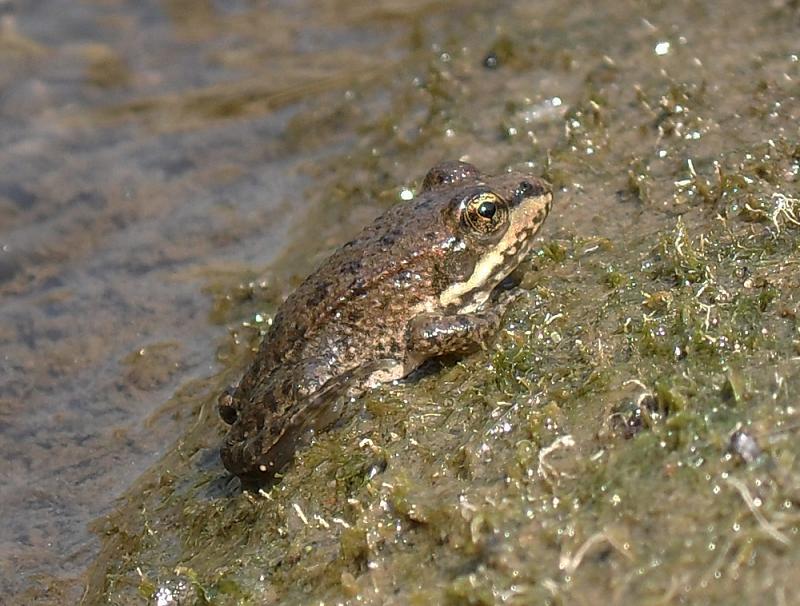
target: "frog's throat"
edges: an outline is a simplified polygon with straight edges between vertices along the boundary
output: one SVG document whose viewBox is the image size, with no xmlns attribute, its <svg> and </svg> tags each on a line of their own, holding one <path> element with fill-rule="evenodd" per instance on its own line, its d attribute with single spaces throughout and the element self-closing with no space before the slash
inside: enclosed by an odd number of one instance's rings
<svg viewBox="0 0 800 606">
<path fill-rule="evenodd" d="M 472 273 L 467 280 L 451 284 L 440 296 L 440 305 L 446 308 L 451 307 L 457 308 L 460 313 L 473 313 L 483 305 L 493 288 L 498 284 L 524 259 L 531 247 L 533 237 L 539 229 L 547 216 L 550 204 L 550 194 L 530 199 L 512 212 L 510 225 L 502 239 L 477 262 Z"/>
</svg>

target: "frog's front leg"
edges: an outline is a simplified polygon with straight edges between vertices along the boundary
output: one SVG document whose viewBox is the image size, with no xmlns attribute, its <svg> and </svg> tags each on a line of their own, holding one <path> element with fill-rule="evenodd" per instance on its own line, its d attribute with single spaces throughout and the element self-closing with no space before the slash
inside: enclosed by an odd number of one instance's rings
<svg viewBox="0 0 800 606">
<path fill-rule="evenodd" d="M 406 331 L 406 349 L 407 353 L 406 372 L 410 371 L 426 359 L 449 354 L 466 354 L 486 346 L 489 340 L 499 329 L 505 312 L 523 293 L 518 289 L 494 291 L 490 299 L 488 308 L 479 312 L 454 314 L 438 314 L 434 313 L 422 314 L 411 320 Z"/>
<path fill-rule="evenodd" d="M 425 314 L 418 316 L 411 321 L 406 332 L 406 342 L 409 361 L 409 366 L 414 367 L 426 359 L 449 354 L 466 354 L 486 346 L 487 341 L 499 330 L 504 310 L 491 309 L 480 313 L 447 315 Z"/>
</svg>

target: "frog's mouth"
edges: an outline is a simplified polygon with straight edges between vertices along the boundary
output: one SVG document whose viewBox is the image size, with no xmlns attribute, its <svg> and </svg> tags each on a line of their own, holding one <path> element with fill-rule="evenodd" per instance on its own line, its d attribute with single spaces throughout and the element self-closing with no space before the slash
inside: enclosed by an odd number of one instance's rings
<svg viewBox="0 0 800 606">
<path fill-rule="evenodd" d="M 440 303 L 443 307 L 453 309 L 458 313 L 473 313 L 483 306 L 496 286 L 506 278 L 528 255 L 532 247 L 534 237 L 543 223 L 550 209 L 553 194 L 546 188 L 537 189 L 537 195 L 521 198 L 512 202 L 509 225 L 503 237 L 477 261 L 471 274 L 467 280 L 450 285 L 440 296 Z"/>
</svg>

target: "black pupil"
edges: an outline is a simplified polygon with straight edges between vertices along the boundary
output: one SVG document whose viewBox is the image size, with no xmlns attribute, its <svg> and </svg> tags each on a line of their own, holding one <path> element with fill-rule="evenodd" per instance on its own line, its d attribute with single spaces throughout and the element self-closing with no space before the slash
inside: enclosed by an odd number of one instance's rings
<svg viewBox="0 0 800 606">
<path fill-rule="evenodd" d="M 495 215 L 496 211 L 496 204 L 489 202 L 484 202 L 479 205 L 477 212 L 480 216 L 487 219 L 491 219 Z"/>
</svg>

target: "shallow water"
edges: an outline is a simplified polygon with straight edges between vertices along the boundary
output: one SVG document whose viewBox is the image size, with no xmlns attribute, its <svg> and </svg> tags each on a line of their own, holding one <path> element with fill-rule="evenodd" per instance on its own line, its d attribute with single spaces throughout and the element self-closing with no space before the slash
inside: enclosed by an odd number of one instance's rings
<svg viewBox="0 0 800 606">
<path fill-rule="evenodd" d="M 5 514 L 0 536 L 0 594 L 27 586 L 37 574 L 72 575 L 85 566 L 98 547 L 86 524 L 107 510 L 123 489 L 170 446 L 187 419 L 162 415 L 150 423 L 146 421 L 184 382 L 216 372 L 216 345 L 227 329 L 209 320 L 212 300 L 202 292 L 211 282 L 265 267 L 286 246 L 288 230 L 307 212 L 302 193 L 310 181 L 299 169 L 314 160 L 317 152 L 292 153 L 280 140 L 290 117 L 313 97 L 364 75 L 341 57 L 355 55 L 375 44 L 374 36 L 332 27 L 319 34 L 308 20 L 309 4 L 273 2 L 267 11 L 248 2 L 26 2 L 0 2 L 0 397 L 0 454 L 7 463 L 0 472 L 0 508 Z"/>
<path fill-rule="evenodd" d="M 650 557 L 652 529 L 636 513 L 673 515 L 663 529 L 693 527 L 701 543 L 719 522 L 695 517 L 696 476 L 679 485 L 671 474 L 698 458 L 679 450 L 665 463 L 648 450 L 648 438 L 610 444 L 595 439 L 618 394 L 610 387 L 582 400 L 593 375 L 577 381 L 588 357 L 608 374 L 630 363 L 628 348 L 609 345 L 624 331 L 607 319 L 593 320 L 589 297 L 607 306 L 606 285 L 632 272 L 623 300 L 645 297 L 639 285 L 652 279 L 635 268 L 663 238 L 671 238 L 679 214 L 695 232 L 711 231 L 724 204 L 701 201 L 691 170 L 713 183 L 714 162 L 746 165 L 769 140 L 776 150 L 763 168 L 742 168 L 742 174 L 796 192 L 800 70 L 796 4 L 613 2 L 598 4 L 462 2 L 457 17 L 442 3 L 266 2 L 51 0 L 0 3 L 0 451 L 8 463 L 0 473 L 0 592 L 43 603 L 75 603 L 83 591 L 82 571 L 98 554 L 98 542 L 87 525 L 119 503 L 109 521 L 95 525 L 106 545 L 92 569 L 89 603 L 132 603 L 195 577 L 233 604 L 232 579 L 254 603 L 350 597 L 381 604 L 381 592 L 396 591 L 398 603 L 449 596 L 481 603 L 549 597 L 590 604 L 600 591 L 624 597 L 718 597 L 702 548 L 668 543 Z M 516 355 L 533 368 L 523 379 L 498 373 L 486 404 L 475 403 L 469 387 L 494 370 L 478 358 L 442 378 L 366 400 L 379 421 L 362 420 L 317 444 L 278 490 L 274 507 L 232 493 L 215 454 L 222 430 L 211 405 L 221 385 L 239 375 L 256 338 L 255 313 L 267 314 L 320 257 L 387 205 L 441 158 L 466 157 L 488 171 L 526 162 L 558 185 L 557 205 L 544 231 L 542 259 L 558 259 L 533 278 L 532 298 L 520 325 L 548 321 L 546 335 Z M 482 449 L 487 443 L 508 457 L 561 441 L 551 417 L 571 430 L 586 461 L 596 452 L 607 453 L 584 484 L 520 480 Z M 331 451 L 347 473 L 364 434 L 394 456 L 383 482 L 363 483 L 355 472 L 334 489 L 313 462 Z M 302 524 L 291 513 L 299 506 L 364 529 L 367 547 L 342 529 Z M 565 579 L 560 562 L 592 535 L 610 545 Z M 428 417 L 448 419 L 412 447 L 387 439 L 380 423 L 421 437 Z M 636 499 L 638 473 L 645 490 L 658 490 L 659 477 L 675 491 L 655 504 Z M 591 488 L 602 480 L 630 499 L 621 510 Z M 509 430 L 493 428 L 494 397 L 511 406 Z M 787 571 L 796 549 L 784 556 L 752 547 L 763 561 Z M 468 527 L 475 545 L 458 533 L 474 503 L 487 518 Z M 722 516 L 742 501 L 706 501 L 709 517 Z M 492 526 L 520 537 L 516 543 L 479 539 Z M 424 557 L 440 562 L 420 578 L 404 576 Z M 642 380 L 667 362 L 643 357 Z M 786 599 L 786 585 L 765 580 L 769 596 Z M 557 346 L 557 331 L 576 335 L 573 350 Z M 556 456 L 567 477 L 578 462 Z M 706 460 L 720 436 L 703 437 Z M 469 405 L 452 413 L 441 403 L 466 400 Z M 755 367 L 759 349 L 736 362 Z M 774 455 L 791 469 L 790 448 Z M 615 481 L 609 458 L 628 474 Z M 783 526 L 797 534 L 792 507 Z M 524 338 L 509 331 L 509 352 Z M 599 348 L 581 356 L 581 339 Z M 534 513 L 528 523 L 515 498 Z M 625 555 L 627 536 L 640 552 Z M 708 477 L 722 472 L 712 457 Z M 471 508 L 449 509 L 448 498 Z M 731 538 L 724 556 L 740 546 Z M 491 53 L 499 67 L 484 67 Z"/>
</svg>

